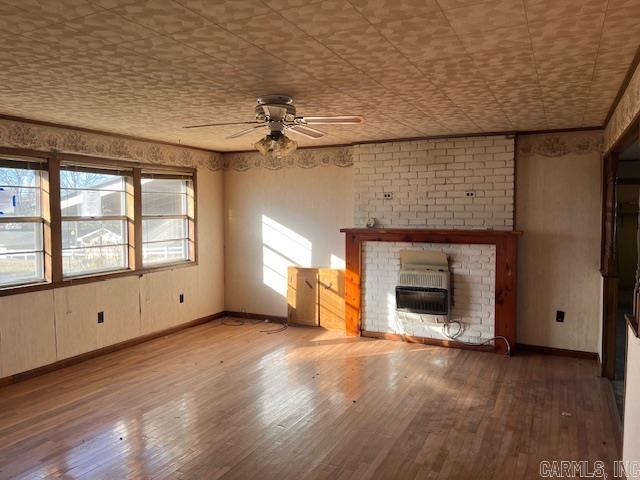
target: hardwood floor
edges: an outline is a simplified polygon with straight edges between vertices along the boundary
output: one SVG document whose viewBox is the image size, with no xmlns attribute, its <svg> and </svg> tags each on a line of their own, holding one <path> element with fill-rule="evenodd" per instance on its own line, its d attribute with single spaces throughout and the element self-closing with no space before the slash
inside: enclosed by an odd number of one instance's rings
<svg viewBox="0 0 640 480">
<path fill-rule="evenodd" d="M 181 479 L 273 479 L 328 478 L 511 479 L 538 478 L 539 460 L 601 460 L 607 462 L 618 458 L 614 421 L 611 414 L 606 381 L 598 377 L 595 361 L 530 354 L 508 358 L 494 354 L 362 338 L 351 338 L 310 328 L 292 328 L 270 336 L 259 331 L 276 326 L 250 323 L 235 328 L 215 321 L 0 389 L 0 478 Z"/>
</svg>

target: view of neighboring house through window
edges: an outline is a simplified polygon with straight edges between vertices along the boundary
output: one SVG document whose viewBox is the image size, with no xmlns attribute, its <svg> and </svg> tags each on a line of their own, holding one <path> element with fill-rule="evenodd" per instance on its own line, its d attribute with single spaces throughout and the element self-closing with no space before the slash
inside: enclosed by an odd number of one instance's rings
<svg viewBox="0 0 640 480">
<path fill-rule="evenodd" d="M 45 280 L 44 253 L 44 229 L 42 184 L 45 164 L 37 160 L 25 159 L 26 160 L 0 158 L 0 287 L 2 287 L 41 282 Z"/>
<path fill-rule="evenodd" d="M 128 265 L 128 247 L 127 184 L 130 172 L 87 167 L 63 165 L 60 172 L 62 228 L 62 251 L 63 275 L 66 277 L 126 269 Z"/>
<path fill-rule="evenodd" d="M 189 260 L 193 239 L 192 235 L 194 210 L 192 177 L 183 175 L 167 175 L 147 173 L 143 172 L 142 179 L 142 223 L 143 265 L 150 266 Z"/>
</svg>

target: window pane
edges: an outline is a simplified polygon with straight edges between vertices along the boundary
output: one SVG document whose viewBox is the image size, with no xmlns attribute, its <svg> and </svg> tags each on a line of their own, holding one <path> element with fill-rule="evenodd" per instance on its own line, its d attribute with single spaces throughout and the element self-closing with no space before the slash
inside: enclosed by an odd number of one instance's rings
<svg viewBox="0 0 640 480">
<path fill-rule="evenodd" d="M 0 254 L 41 251 L 43 250 L 43 228 L 42 223 L 0 223 Z"/>
<path fill-rule="evenodd" d="M 110 216 L 120 216 L 125 215 L 125 211 L 126 205 L 124 192 L 103 191 L 91 190 L 79 190 L 61 189 L 61 207 L 63 216 L 82 216 L 87 217 Z"/>
<path fill-rule="evenodd" d="M 0 254 L 0 287 L 4 287 L 10 285 L 39 282 L 44 280 L 43 253 L 37 252 L 35 253 L 20 253 Z"/>
<path fill-rule="evenodd" d="M 40 189 L 31 187 L 0 187 L 0 217 L 40 217 Z"/>
<path fill-rule="evenodd" d="M 39 186 L 40 173 L 35 170 L 20 169 L 12 168 L 0 167 L 0 186 L 27 186 L 35 187 Z"/>
<path fill-rule="evenodd" d="M 188 259 L 188 240 L 169 241 L 156 243 L 143 244 L 143 263 L 146 265 L 151 265 L 174 262 Z"/>
<path fill-rule="evenodd" d="M 120 246 L 104 246 L 100 247 L 63 250 L 63 269 L 65 276 L 69 276 L 96 273 L 111 270 L 125 269 L 127 266 L 127 246 L 124 245 Z"/>
<path fill-rule="evenodd" d="M 127 243 L 126 220 L 118 220 L 88 221 L 82 220 L 80 221 L 62 221 L 62 236 L 63 248 L 80 248 L 105 245 L 122 245 Z"/>
<path fill-rule="evenodd" d="M 169 179 L 158 179 L 142 178 L 142 191 L 145 192 L 172 193 L 187 193 L 187 180 Z"/>
<path fill-rule="evenodd" d="M 61 188 L 68 189 L 91 189 L 124 191 L 124 177 L 120 175 L 116 175 L 97 173 L 68 170 L 62 170 L 60 173 L 60 180 Z"/>
<path fill-rule="evenodd" d="M 143 242 L 153 242 L 167 240 L 183 239 L 188 238 L 187 220 L 182 218 L 174 219 L 163 219 L 143 219 Z"/>
<path fill-rule="evenodd" d="M 142 214 L 151 216 L 158 215 L 187 215 L 187 197 L 185 194 L 163 193 L 148 193 L 142 192 Z"/>
</svg>

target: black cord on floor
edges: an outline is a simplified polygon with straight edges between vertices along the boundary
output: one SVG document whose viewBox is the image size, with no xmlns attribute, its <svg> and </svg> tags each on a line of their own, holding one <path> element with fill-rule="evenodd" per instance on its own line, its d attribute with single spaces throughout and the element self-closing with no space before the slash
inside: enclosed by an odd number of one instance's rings
<svg viewBox="0 0 640 480">
<path fill-rule="evenodd" d="M 246 320 L 250 320 L 248 316 L 245 316 L 245 319 L 241 319 L 236 317 L 228 317 L 220 322 L 222 324 L 228 326 L 237 327 L 242 326 L 246 324 Z M 284 323 L 281 327 L 278 327 L 274 329 L 260 330 L 260 333 L 271 334 L 282 332 L 288 328 L 288 324 Z M 251 319 L 251 324 L 256 325 L 264 322 L 263 320 L 257 319 Z"/>
<path fill-rule="evenodd" d="M 287 329 L 289 324 L 285 323 L 281 325 L 283 326 L 274 329 L 262 330 L 260 331 L 261 333 L 270 334 L 278 333 L 283 331 Z"/>
<path fill-rule="evenodd" d="M 233 318 L 232 317 L 230 321 L 225 319 L 221 322 L 223 325 L 236 327 L 241 326 L 245 324 L 245 321 L 240 319 Z"/>
</svg>

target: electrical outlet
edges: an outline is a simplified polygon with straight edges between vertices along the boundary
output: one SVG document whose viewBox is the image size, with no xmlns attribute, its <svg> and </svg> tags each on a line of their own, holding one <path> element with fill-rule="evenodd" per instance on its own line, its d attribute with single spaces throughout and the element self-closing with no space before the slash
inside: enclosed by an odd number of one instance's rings
<svg viewBox="0 0 640 480">
<path fill-rule="evenodd" d="M 179 303 L 184 303 L 184 294 L 180 294 L 179 297 Z"/>
<path fill-rule="evenodd" d="M 384 192 L 383 195 L 384 199 L 392 199 L 393 197 L 393 193 L 391 192 Z"/>
<path fill-rule="evenodd" d="M 104 312 L 100 311 L 102 312 L 98 312 L 97 321 L 98 324 L 104 323 Z"/>
<path fill-rule="evenodd" d="M 469 191 L 464 193 L 467 195 L 465 196 L 470 197 L 475 197 L 475 192 L 473 191 Z"/>
<path fill-rule="evenodd" d="M 565 316 L 565 312 L 563 311 L 558 310 L 556 313 L 556 322 L 560 322 L 560 323 L 564 322 Z"/>
</svg>

